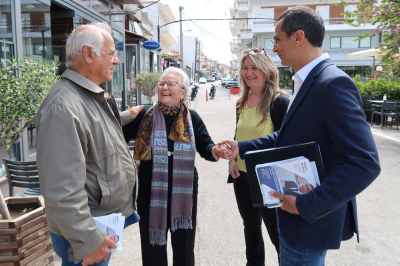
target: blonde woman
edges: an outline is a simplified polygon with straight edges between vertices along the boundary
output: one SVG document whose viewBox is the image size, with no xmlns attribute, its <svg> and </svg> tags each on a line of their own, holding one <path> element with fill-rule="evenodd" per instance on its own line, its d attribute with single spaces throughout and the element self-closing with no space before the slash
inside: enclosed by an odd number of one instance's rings
<svg viewBox="0 0 400 266">
<path fill-rule="evenodd" d="M 279 130 L 286 112 L 290 100 L 288 94 L 279 88 L 278 71 L 271 58 L 262 47 L 245 50 L 240 61 L 240 82 L 243 92 L 237 103 L 237 123 L 235 141 L 243 141 L 263 137 Z M 239 158 L 229 161 L 229 174 L 228 183 L 234 182 L 234 189 L 239 211 L 243 220 L 246 248 L 247 265 L 265 265 L 265 258 L 264 243 L 262 235 L 261 223 L 264 222 L 271 240 L 276 250 L 279 258 L 279 239 L 275 209 L 270 209 L 266 207 L 260 208 L 253 208 L 251 202 L 250 193 L 247 180 L 246 167 L 244 161 Z"/>
</svg>

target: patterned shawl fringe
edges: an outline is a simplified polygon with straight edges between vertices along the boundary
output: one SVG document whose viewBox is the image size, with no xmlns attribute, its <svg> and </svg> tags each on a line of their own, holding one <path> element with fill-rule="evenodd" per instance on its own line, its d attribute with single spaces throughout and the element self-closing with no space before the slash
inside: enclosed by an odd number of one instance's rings
<svg viewBox="0 0 400 266">
<path fill-rule="evenodd" d="M 161 230 L 151 230 L 153 229 L 149 230 L 150 244 L 154 246 L 155 245 L 161 245 L 159 246 L 165 245 L 167 244 L 166 237 L 166 232 Z"/>
<path fill-rule="evenodd" d="M 192 217 L 175 216 L 177 217 L 172 217 L 171 226 L 171 231 L 173 231 L 173 232 L 178 229 L 193 229 L 192 224 Z"/>
</svg>

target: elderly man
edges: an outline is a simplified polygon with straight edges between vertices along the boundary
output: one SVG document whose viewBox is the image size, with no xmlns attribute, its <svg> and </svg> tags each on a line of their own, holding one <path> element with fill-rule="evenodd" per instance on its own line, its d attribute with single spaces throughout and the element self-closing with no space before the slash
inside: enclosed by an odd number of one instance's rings
<svg viewBox="0 0 400 266">
<path fill-rule="evenodd" d="M 119 64 L 110 27 L 104 22 L 81 26 L 74 30 L 66 42 L 67 68 L 62 77 L 52 88 L 39 108 L 36 119 L 37 135 L 37 163 L 39 171 L 41 190 L 45 199 L 47 219 L 55 252 L 62 258 L 62 265 L 75 265 L 74 262 L 81 261 L 82 265 L 108 265 L 109 257 L 109 249 L 117 246 L 109 236 L 105 235 L 96 227 L 93 217 L 116 213 L 121 213 L 126 217 L 125 227 L 137 221 L 138 217 L 135 210 L 136 188 L 136 169 L 120 128 L 133 120 L 143 107 L 135 107 L 121 113 L 117 110 L 113 96 L 107 94 L 98 86 L 102 83 L 111 80 L 114 66 Z"/>
</svg>

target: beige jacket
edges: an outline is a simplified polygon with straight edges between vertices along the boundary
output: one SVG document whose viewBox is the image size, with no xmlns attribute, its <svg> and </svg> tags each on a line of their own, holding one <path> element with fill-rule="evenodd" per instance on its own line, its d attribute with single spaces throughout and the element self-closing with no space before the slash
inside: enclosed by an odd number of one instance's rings
<svg viewBox="0 0 400 266">
<path fill-rule="evenodd" d="M 49 229 L 55 234 L 64 236 L 72 245 L 74 261 L 83 259 L 97 249 L 104 240 L 104 236 L 96 227 L 92 217 L 106 215 L 112 213 L 122 213 L 126 218 L 134 212 L 135 207 L 137 178 L 135 165 L 123 136 L 122 129 L 106 103 L 103 89 L 74 71 L 67 69 L 63 74 L 61 79 L 55 83 L 41 105 L 36 116 L 37 140 L 37 162 L 39 173 L 41 191 L 45 199 L 46 213 Z M 123 126 L 133 120 L 128 110 L 120 113 Z"/>
</svg>

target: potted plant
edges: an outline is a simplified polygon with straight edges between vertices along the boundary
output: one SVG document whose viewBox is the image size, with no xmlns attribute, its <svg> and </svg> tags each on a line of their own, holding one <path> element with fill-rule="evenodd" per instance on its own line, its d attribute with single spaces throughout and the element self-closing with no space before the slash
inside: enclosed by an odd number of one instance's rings
<svg viewBox="0 0 400 266">
<path fill-rule="evenodd" d="M 51 63 L 38 58 L 16 58 L 10 61 L 4 61 L 0 67 L 0 95 L 2 95 L 0 102 L 0 147 L 4 146 L 6 149 L 10 149 L 12 144 L 17 143 L 22 135 L 23 131 L 29 126 L 34 123 L 36 113 L 47 92 L 58 78 L 54 74 L 57 67 L 57 62 Z"/>
<path fill-rule="evenodd" d="M 45 214 L 45 209 L 43 197 L 38 196 L 32 197 L 14 197 L 6 198 L 5 201 L 10 211 L 11 218 L 7 220 L 0 220 L 0 264 L 17 266 L 21 265 L 50 265 L 53 261 L 53 252 L 49 229 L 48 230 Z"/>
<path fill-rule="evenodd" d="M 54 73 L 58 63 L 45 61 L 35 57 L 33 58 L 17 58 L 3 62 L 0 66 L 0 135 L 0 147 L 11 148 L 12 144 L 18 143 L 24 130 L 34 123 L 36 113 L 47 92 L 58 78 Z M 42 197 L 11 197 L 4 200 L 0 190 L 0 212 L 2 216 L 0 220 L 0 262 L 9 265 L 24 265 L 28 263 L 46 265 L 52 263 L 52 248 L 44 213 L 44 205 Z"/>
<path fill-rule="evenodd" d="M 133 81 L 138 87 L 141 94 L 147 97 L 147 104 L 152 104 L 151 97 L 155 96 L 156 92 L 157 84 L 159 80 L 159 73 L 140 72 L 133 80 Z"/>
</svg>

